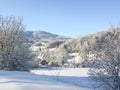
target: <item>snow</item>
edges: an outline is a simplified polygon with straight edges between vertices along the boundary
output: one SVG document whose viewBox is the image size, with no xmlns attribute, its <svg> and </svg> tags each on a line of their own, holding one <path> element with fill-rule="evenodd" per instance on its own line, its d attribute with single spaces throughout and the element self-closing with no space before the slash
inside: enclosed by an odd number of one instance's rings
<svg viewBox="0 0 120 90">
<path fill-rule="evenodd" d="M 70 53 L 67 61 L 70 63 L 79 63 L 83 62 L 82 57 L 78 54 L 80 53 Z M 71 64 L 71 66 L 72 66 L 72 65 Z"/>
<path fill-rule="evenodd" d="M 49 48 L 49 51 L 55 51 L 56 48 Z"/>
<path fill-rule="evenodd" d="M 55 67 L 57 68 L 50 68 L 46 69 L 42 68 L 44 69 L 39 69 L 31 70 L 31 72 L 36 74 L 43 75 L 47 75 L 58 76 L 58 72 L 59 74 L 59 76 L 69 76 L 82 77 L 88 77 L 89 76 L 88 73 L 89 68 L 59 68 Z"/>
<path fill-rule="evenodd" d="M 57 80 L 59 82 L 65 83 L 67 84 L 84 88 L 84 90 L 93 90 L 95 88 L 95 84 L 91 79 L 89 76 L 88 72 L 89 68 L 50 68 L 46 69 L 41 69 L 35 70 L 31 70 L 31 72 L 39 75 L 43 75 L 47 77 L 48 78 L 52 78 L 50 79 Z M 79 89 L 81 90 L 83 89 Z"/>
<path fill-rule="evenodd" d="M 65 68 L 59 69 L 61 68 L 53 68 L 49 69 L 43 69 L 31 70 L 31 72 L 26 72 L 10 71 L 0 71 L 0 90 L 93 90 L 91 81 L 89 79 L 89 75 L 87 73 L 88 69 L 75 69 L 71 68 L 69 69 Z"/>
<path fill-rule="evenodd" d="M 34 45 L 30 47 L 30 50 L 35 51 L 37 51 L 41 48 L 38 46 L 34 46 Z"/>
</svg>

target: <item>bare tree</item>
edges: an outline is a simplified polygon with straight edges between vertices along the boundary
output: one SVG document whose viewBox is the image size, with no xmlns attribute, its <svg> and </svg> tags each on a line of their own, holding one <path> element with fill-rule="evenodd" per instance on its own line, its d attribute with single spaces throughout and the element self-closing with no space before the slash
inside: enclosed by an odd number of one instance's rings
<svg viewBox="0 0 120 90">
<path fill-rule="evenodd" d="M 99 58 L 96 54 L 96 62 L 97 62 L 94 66 L 94 68 L 90 69 L 90 74 L 94 80 L 98 82 L 101 87 L 100 89 L 105 90 L 120 90 L 120 28 L 112 28 L 112 30 L 108 31 L 106 35 L 108 36 L 104 37 L 104 39 L 106 42 L 107 43 L 102 43 L 100 47 L 104 47 L 104 51 L 105 55 L 104 57 L 100 57 L 99 55 Z M 99 50 L 103 50 L 103 48 L 100 48 L 98 47 Z"/>
<path fill-rule="evenodd" d="M 18 17 L 19 18 L 12 17 L 14 16 L 6 17 L 0 16 L 0 69 L 9 70 L 27 70 L 28 68 L 28 60 L 30 59 L 29 54 L 30 56 L 29 50 L 29 46 L 28 48 L 26 42 L 27 38 L 26 38 L 24 33 L 25 27 L 22 23 L 22 18 Z"/>
</svg>

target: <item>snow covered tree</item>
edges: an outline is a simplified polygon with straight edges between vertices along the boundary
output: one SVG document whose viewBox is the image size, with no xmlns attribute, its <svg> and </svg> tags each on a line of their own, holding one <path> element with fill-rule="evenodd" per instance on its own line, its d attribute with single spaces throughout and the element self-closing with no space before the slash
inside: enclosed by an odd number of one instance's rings
<svg viewBox="0 0 120 90">
<path fill-rule="evenodd" d="M 57 61 L 59 66 L 64 66 L 65 62 L 67 61 L 68 55 L 68 50 L 67 52 L 68 48 L 67 45 L 63 44 L 62 43 L 61 48 L 60 46 L 57 52 L 56 51 Z"/>
<path fill-rule="evenodd" d="M 106 35 L 107 35 L 103 40 L 107 42 L 105 43 L 103 43 L 99 46 L 101 47 L 97 47 L 98 49 L 98 50 L 102 51 L 100 50 L 104 50 L 104 52 L 105 56 L 101 57 L 96 55 L 96 62 L 98 63 L 94 64 L 94 68 L 90 69 L 90 74 L 94 80 L 98 82 L 100 86 L 100 89 L 105 90 L 120 90 L 120 28 L 113 28 L 109 31 L 108 31 Z M 100 48 L 103 47 L 105 48 Z"/>
<path fill-rule="evenodd" d="M 0 69 L 7 70 L 16 70 L 21 71 L 28 70 L 28 63 L 30 59 L 30 55 L 29 48 L 27 45 L 26 41 L 27 39 L 24 33 L 25 27 L 22 23 L 22 18 L 18 17 L 19 18 L 12 17 L 14 16 L 6 17 L 0 16 Z"/>
</svg>

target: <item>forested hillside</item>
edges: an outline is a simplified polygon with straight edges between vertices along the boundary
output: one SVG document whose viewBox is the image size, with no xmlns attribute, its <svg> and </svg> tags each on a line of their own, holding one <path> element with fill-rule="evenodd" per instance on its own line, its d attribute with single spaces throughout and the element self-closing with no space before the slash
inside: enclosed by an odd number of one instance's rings
<svg viewBox="0 0 120 90">
<path fill-rule="evenodd" d="M 95 60 L 95 58 L 99 57 L 101 58 L 105 58 L 106 54 L 105 52 L 108 48 L 109 45 L 112 45 L 113 47 L 108 49 L 112 50 L 110 51 L 117 49 L 119 46 L 120 48 L 120 28 L 118 27 L 114 28 L 110 28 L 110 29 L 106 31 L 102 31 L 97 33 L 88 35 L 81 37 L 69 39 L 64 42 L 58 41 L 57 40 L 47 43 L 44 48 L 39 50 L 39 55 L 42 54 L 39 60 L 42 60 L 43 58 L 52 66 L 67 66 L 65 65 L 72 67 L 83 67 L 87 66 L 87 67 L 92 65 L 93 64 L 98 63 Z"/>
</svg>

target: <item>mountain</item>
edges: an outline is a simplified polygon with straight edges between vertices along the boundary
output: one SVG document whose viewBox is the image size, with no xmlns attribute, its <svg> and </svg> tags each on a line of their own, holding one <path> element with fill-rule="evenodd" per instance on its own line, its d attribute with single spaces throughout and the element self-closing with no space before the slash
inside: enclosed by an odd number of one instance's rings
<svg viewBox="0 0 120 90">
<path fill-rule="evenodd" d="M 26 31 L 25 33 L 28 35 L 32 37 L 45 38 L 47 37 L 54 38 L 58 37 L 60 35 L 49 33 L 50 32 L 40 31 Z"/>
<path fill-rule="evenodd" d="M 29 41 L 32 43 L 39 42 L 48 42 L 52 40 L 60 40 L 64 41 L 70 38 L 68 37 L 62 36 L 55 34 L 54 34 L 47 32 L 39 30 L 35 31 L 36 30 L 32 31 L 25 31 L 25 34 L 29 37 Z"/>
</svg>

